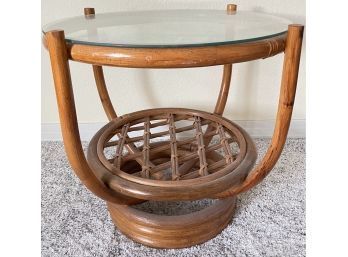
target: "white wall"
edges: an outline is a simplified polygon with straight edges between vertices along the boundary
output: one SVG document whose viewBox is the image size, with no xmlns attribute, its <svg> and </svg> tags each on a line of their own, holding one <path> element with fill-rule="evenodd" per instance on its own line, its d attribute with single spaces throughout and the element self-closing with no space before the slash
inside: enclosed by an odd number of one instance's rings
<svg viewBox="0 0 348 257">
<path fill-rule="evenodd" d="M 145 108 L 162 107 L 188 107 L 209 111 L 213 110 L 214 104 L 219 91 L 220 82 L 222 74 L 222 66 L 217 67 L 162 70 L 153 70 L 118 68 L 105 68 L 105 74 L 110 94 L 119 115 Z M 116 11 L 159 9 L 224 9 L 227 3 L 236 3 L 239 10 L 252 10 L 286 17 L 296 23 L 305 24 L 305 1 L 301 0 L 284 1 L 268 0 L 246 0 L 242 1 L 234 0 L 233 2 L 221 0 L 197 0 L 193 1 L 185 0 L 105 0 L 101 1 L 83 0 L 43 0 L 42 5 L 42 24 L 66 17 L 82 15 L 84 7 L 94 7 L 97 13 Z M 232 79 L 231 91 L 226 108 L 225 115 L 232 120 L 257 121 L 274 120 L 278 98 L 281 74 L 283 55 L 279 55 L 269 59 L 234 65 Z M 107 121 L 100 104 L 94 82 L 91 65 L 76 63 L 71 63 L 71 70 L 79 121 L 86 123 L 98 123 Z M 47 51 L 42 47 L 42 124 L 59 123 L 55 98 L 53 82 Z M 293 117 L 297 120 L 305 120 L 305 75 L 306 51 L 304 42 L 298 84 L 298 88 Z M 198 96 L 196 92 L 200 92 Z"/>
</svg>

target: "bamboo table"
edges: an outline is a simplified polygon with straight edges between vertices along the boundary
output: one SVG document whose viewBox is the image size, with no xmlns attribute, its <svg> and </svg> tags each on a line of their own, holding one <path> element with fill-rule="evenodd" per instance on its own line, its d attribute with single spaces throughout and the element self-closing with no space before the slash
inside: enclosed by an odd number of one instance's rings
<svg viewBox="0 0 348 257">
<path fill-rule="evenodd" d="M 212 10 L 185 10 L 130 12 L 95 14 L 94 8 L 85 8 L 84 16 L 67 19 L 49 24 L 43 28 L 43 43 L 49 51 L 54 80 L 65 150 L 73 170 L 87 188 L 106 202 L 112 219 L 117 227 L 126 235 L 136 241 L 152 247 L 165 248 L 182 248 L 205 242 L 220 233 L 231 220 L 235 209 L 236 196 L 258 184 L 272 169 L 281 154 L 287 135 L 294 103 L 304 26 L 291 24 L 285 19 L 258 13 L 236 11 L 236 5 L 229 4 L 226 11 Z M 102 70 L 104 65 L 118 67 L 145 68 L 181 68 L 223 65 L 223 75 L 221 87 L 213 113 L 181 108 L 161 108 L 139 111 L 118 117 L 111 102 Z M 255 146 L 249 135 L 232 121 L 222 117 L 230 87 L 232 64 L 270 57 L 285 52 L 278 110 L 274 132 L 268 151 L 257 166 L 253 168 L 257 155 Z M 89 144 L 87 159 L 83 152 L 80 139 L 69 66 L 69 61 L 83 62 L 92 65 L 96 84 L 102 105 L 110 122 L 97 132 Z M 217 199 L 212 205 L 200 211 L 184 215 L 164 216 L 144 212 L 131 206 L 148 200 L 159 201 L 189 201 L 206 198 Z"/>
</svg>

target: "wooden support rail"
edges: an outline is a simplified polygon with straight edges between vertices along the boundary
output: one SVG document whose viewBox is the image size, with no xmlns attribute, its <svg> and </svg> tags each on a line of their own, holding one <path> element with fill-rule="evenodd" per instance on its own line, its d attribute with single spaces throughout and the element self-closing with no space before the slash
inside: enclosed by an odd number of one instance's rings
<svg viewBox="0 0 348 257">
<path fill-rule="evenodd" d="M 284 146 L 289 128 L 294 104 L 300 60 L 302 42 L 304 26 L 295 24 L 289 25 L 285 51 L 281 84 L 279 101 L 275 127 L 270 146 L 262 160 L 249 174 L 242 184 L 234 186 L 230 189 L 216 195 L 215 196 L 219 198 L 235 195 L 250 189 L 262 181 L 269 173 L 273 168 L 280 156 Z"/>
</svg>

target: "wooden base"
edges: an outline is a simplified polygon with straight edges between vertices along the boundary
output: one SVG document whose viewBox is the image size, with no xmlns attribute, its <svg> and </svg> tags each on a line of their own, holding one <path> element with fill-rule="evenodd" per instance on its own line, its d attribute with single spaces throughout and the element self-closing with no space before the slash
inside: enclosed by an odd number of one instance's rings
<svg viewBox="0 0 348 257">
<path fill-rule="evenodd" d="M 236 197 L 230 197 L 222 200 L 218 200 L 210 206 L 202 210 L 188 214 L 175 216 L 165 216 L 148 213 L 141 211 L 130 206 L 108 203 L 108 208 L 112 219 L 114 223 L 123 234 L 135 241 L 148 246 L 156 248 L 184 248 L 203 243 L 216 236 L 228 225 L 232 218 L 235 210 L 236 201 Z"/>
</svg>

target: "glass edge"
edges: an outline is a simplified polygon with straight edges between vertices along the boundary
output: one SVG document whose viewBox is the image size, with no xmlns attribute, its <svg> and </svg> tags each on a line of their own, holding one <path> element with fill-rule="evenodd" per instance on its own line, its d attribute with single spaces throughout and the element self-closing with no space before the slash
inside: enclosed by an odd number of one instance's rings
<svg viewBox="0 0 348 257">
<path fill-rule="evenodd" d="M 281 32 L 265 36 L 258 37 L 250 39 L 244 39 L 232 41 L 215 42 L 205 43 L 194 44 L 162 45 L 151 45 L 123 44 L 103 43 L 82 41 L 66 38 L 66 42 L 73 44 L 87 45 L 92 46 L 114 47 L 121 48 L 164 48 L 162 49 L 169 48 L 178 48 L 201 47 L 210 46 L 231 45 L 243 43 L 248 43 L 257 41 L 267 39 L 286 34 L 289 31 L 287 30 Z M 42 30 L 41 31 L 44 36 L 47 33 Z"/>
</svg>

